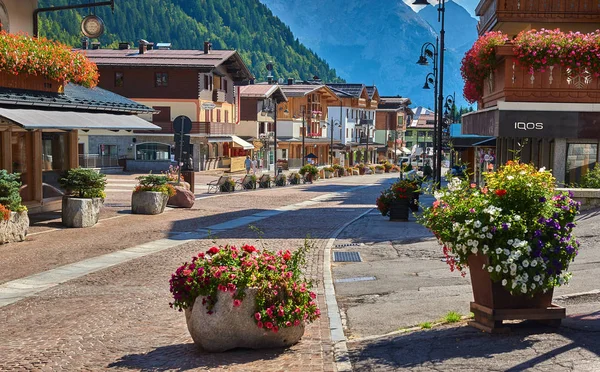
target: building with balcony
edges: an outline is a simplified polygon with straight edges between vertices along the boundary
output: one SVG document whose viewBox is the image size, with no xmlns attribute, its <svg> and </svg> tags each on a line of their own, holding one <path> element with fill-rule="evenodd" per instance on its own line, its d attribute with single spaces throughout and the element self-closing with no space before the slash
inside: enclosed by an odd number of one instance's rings
<svg viewBox="0 0 600 372">
<path fill-rule="evenodd" d="M 410 98 L 395 96 L 381 96 L 376 115 L 376 126 L 378 129 L 376 133 L 376 137 L 376 141 L 386 143 L 384 156 L 388 159 L 393 159 L 396 164 L 399 157 L 410 155 L 411 151 L 406 144 L 405 135 L 408 126 L 412 123 L 414 112 L 409 107 L 412 102 Z"/>
<path fill-rule="evenodd" d="M 526 69 L 520 66 L 517 55 L 513 50 L 513 44 L 510 40 L 506 45 L 495 47 L 496 59 L 494 71 L 484 80 L 483 95 L 478 103 L 478 111 L 463 116 L 463 133 L 495 137 L 497 162 L 501 164 L 518 155 L 523 162 L 532 162 L 538 166 L 551 169 L 559 184 L 577 182 L 598 162 L 598 147 L 600 139 L 600 128 L 597 124 L 600 119 L 600 84 L 598 76 L 591 73 L 586 67 L 571 69 L 559 63 L 543 69 Z M 482 0 L 475 11 L 481 18 L 478 28 L 480 35 L 491 30 L 504 32 L 511 41 L 520 31 L 560 28 L 561 32 L 578 31 L 584 33 L 596 30 L 600 21 L 600 0 L 552 0 L 544 1 L 522 0 Z"/>
<path fill-rule="evenodd" d="M 403 134 L 405 147 L 411 151 L 409 155 L 414 156 L 415 160 L 427 159 L 431 159 L 433 155 L 433 150 L 434 146 L 433 141 L 435 118 L 434 112 L 423 107 L 417 107 L 414 111 L 414 115 L 409 125 L 408 123 Z"/>
<path fill-rule="evenodd" d="M 235 85 L 247 84 L 253 77 L 237 52 L 232 50 L 213 50 L 209 42 L 205 42 L 203 50 L 172 50 L 167 44 L 156 47 L 152 43 L 140 39 L 137 49 L 130 49 L 130 43 L 121 43 L 118 49 L 99 49 L 85 50 L 88 57 L 97 64 L 101 75 L 99 86 L 154 108 L 156 113 L 144 117 L 162 129 L 157 133 L 146 133 L 137 131 L 120 136 L 107 132 L 89 132 L 86 141 L 86 151 L 92 152 L 104 148 L 112 148 L 119 156 L 128 159 L 128 170 L 165 170 L 174 159 L 174 147 L 173 120 L 180 115 L 188 116 L 192 122 L 187 159 L 191 158 L 193 170 L 220 168 L 234 170 L 244 165 L 242 159 L 254 149 L 253 145 L 235 136 L 240 119 Z"/>
</svg>

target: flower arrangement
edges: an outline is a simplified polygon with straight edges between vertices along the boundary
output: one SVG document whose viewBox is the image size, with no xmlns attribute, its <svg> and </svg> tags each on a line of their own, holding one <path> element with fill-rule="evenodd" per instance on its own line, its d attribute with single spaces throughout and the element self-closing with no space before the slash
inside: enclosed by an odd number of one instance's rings
<svg viewBox="0 0 600 372">
<path fill-rule="evenodd" d="M 270 175 L 266 174 L 259 179 L 259 186 L 262 188 L 269 188 L 271 184 L 272 180 Z"/>
<path fill-rule="evenodd" d="M 285 174 L 281 174 L 280 176 L 276 178 L 275 183 L 276 186 L 286 186 L 287 182 L 287 178 Z"/>
<path fill-rule="evenodd" d="M 311 291 L 312 283 L 303 278 L 301 271 L 306 262 L 305 256 L 310 246 L 307 242 L 304 246 L 292 253 L 288 250 L 275 253 L 267 250 L 260 251 L 253 246 L 245 245 L 239 248 L 232 245 L 215 246 L 193 258 L 190 263 L 186 263 L 177 269 L 170 279 L 170 290 L 174 299 L 170 306 L 180 311 L 193 307 L 197 297 L 202 297 L 202 306 L 205 306 L 208 314 L 213 314 L 218 292 L 225 292 L 231 294 L 234 307 L 238 307 L 245 299 L 245 289 L 257 288 L 254 318 L 257 327 L 276 333 L 280 328 L 297 326 L 317 320 L 321 314 L 316 303 L 316 294 Z"/>
<path fill-rule="evenodd" d="M 322 169 L 326 172 L 328 172 L 332 173 L 336 170 L 332 167 L 325 167 Z"/>
<path fill-rule="evenodd" d="M 179 166 L 176 166 L 170 165 L 168 170 L 167 171 L 162 173 L 165 177 L 166 176 L 168 181 L 171 182 L 177 182 L 179 173 Z"/>
<path fill-rule="evenodd" d="M 301 175 L 295 172 L 294 172 L 290 174 L 289 177 L 290 184 L 295 185 L 296 185 L 300 184 L 301 176 Z"/>
<path fill-rule="evenodd" d="M 8 220 L 10 216 L 10 211 L 19 212 L 28 210 L 22 203 L 22 199 L 19 191 L 21 186 L 20 175 L 19 173 L 9 173 L 4 169 L 0 169 L 0 213 L 2 213 L 5 220 Z"/>
<path fill-rule="evenodd" d="M 134 193 L 145 192 L 159 192 L 167 195 L 171 197 L 175 195 L 176 191 L 172 184 L 168 184 L 169 180 L 167 176 L 163 175 L 154 175 L 150 174 L 145 176 L 140 176 L 136 178 L 139 184 L 134 188 Z"/>
<path fill-rule="evenodd" d="M 376 204 L 378 209 L 383 216 L 387 216 L 389 212 L 391 204 L 402 199 L 408 199 L 412 198 L 414 192 L 419 191 L 419 186 L 417 181 L 413 180 L 404 179 L 396 182 L 391 185 L 390 188 L 383 190 L 378 198 L 377 197 Z"/>
<path fill-rule="evenodd" d="M 314 176 L 318 175 L 319 171 L 317 167 L 311 164 L 307 164 L 305 165 L 299 169 L 299 173 L 304 176 L 307 173 L 313 176 Z"/>
<path fill-rule="evenodd" d="M 256 189 L 257 179 L 256 175 L 247 175 L 248 179 L 249 178 L 243 186 L 246 190 Z"/>
<path fill-rule="evenodd" d="M 386 168 L 382 165 L 379 164 L 375 166 L 375 170 L 382 171 Z"/>
<path fill-rule="evenodd" d="M 220 191 L 223 192 L 232 192 L 235 190 L 235 186 L 236 184 L 234 179 L 228 178 L 220 187 Z M 270 184 L 270 177 L 269 175 L 268 181 Z M 261 182 L 261 186 L 262 188 L 262 184 Z"/>
<path fill-rule="evenodd" d="M 495 47 L 505 44 L 508 39 L 507 35 L 499 31 L 489 32 L 478 38 L 470 50 L 466 52 L 461 64 L 461 74 L 465 83 L 463 93 L 466 100 L 470 103 L 474 103 L 481 99 L 483 95 L 484 79 L 495 69 L 496 63 Z"/>
<path fill-rule="evenodd" d="M 425 208 L 419 221 L 431 230 L 441 244 L 451 270 L 461 270 L 468 266 L 469 255 L 485 255 L 488 263 L 483 266 L 494 282 L 500 282 L 504 288 L 512 294 L 526 294 L 531 295 L 541 292 L 546 292 L 554 287 L 567 283 L 571 277 L 568 267 L 578 253 L 579 243 L 573 234 L 574 222 L 580 206 L 567 193 L 554 191 L 555 180 L 551 173 L 543 169 L 537 170 L 531 165 L 510 161 L 495 172 L 485 174 L 486 187 L 481 188 L 457 178 L 453 178 L 446 189 L 436 192 L 436 200 L 431 208 Z"/>
<path fill-rule="evenodd" d="M 66 195 L 78 198 L 100 198 L 104 199 L 106 196 L 104 190 L 106 186 L 106 176 L 92 169 L 80 168 L 68 169 L 59 180 L 60 186 L 64 189 Z"/>
<path fill-rule="evenodd" d="M 0 30 L 0 70 L 14 75 L 24 74 L 39 75 L 49 79 L 70 82 L 87 87 L 95 87 L 98 82 L 98 73 L 97 66 L 81 53 L 77 52 L 72 52 L 70 48 L 64 44 L 44 38 L 34 38 L 24 34 L 12 34 Z"/>
<path fill-rule="evenodd" d="M 383 166 L 387 173 L 388 172 L 393 168 L 393 165 L 388 161 L 387 161 L 383 163 Z"/>
</svg>

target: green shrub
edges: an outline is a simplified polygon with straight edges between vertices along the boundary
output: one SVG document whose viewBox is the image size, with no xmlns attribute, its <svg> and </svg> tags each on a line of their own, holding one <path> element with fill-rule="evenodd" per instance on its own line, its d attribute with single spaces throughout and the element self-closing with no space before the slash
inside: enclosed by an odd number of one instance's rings
<svg viewBox="0 0 600 372">
<path fill-rule="evenodd" d="M 235 182 L 234 180 L 230 178 L 224 183 L 220 186 L 220 191 L 223 192 L 233 192 L 235 189 Z"/>
<path fill-rule="evenodd" d="M 289 175 L 290 184 L 295 185 L 296 185 L 300 184 L 301 178 L 302 178 L 300 174 L 294 172 Z"/>
<path fill-rule="evenodd" d="M 585 175 L 582 178 L 579 186 L 583 188 L 593 188 L 595 189 L 600 188 L 600 166 L 596 165 L 594 168 Z"/>
<path fill-rule="evenodd" d="M 308 164 L 300 168 L 299 172 L 301 175 L 305 175 L 307 173 L 314 175 L 318 175 L 319 171 L 318 168 L 311 164 Z"/>
<path fill-rule="evenodd" d="M 68 169 L 59 180 L 59 184 L 65 191 L 65 195 L 81 198 L 105 198 L 104 190 L 106 186 L 106 176 L 91 169 L 80 168 Z"/>
<path fill-rule="evenodd" d="M 247 179 L 249 178 L 249 180 L 244 183 L 243 186 L 246 190 L 256 189 L 257 177 L 254 175 L 250 175 Z"/>
<path fill-rule="evenodd" d="M 269 175 L 263 175 L 263 178 L 262 176 L 260 181 L 259 179 L 259 184 L 261 188 L 269 188 L 271 184 L 271 176 Z"/>
<path fill-rule="evenodd" d="M 138 181 L 139 185 L 135 188 L 134 192 L 142 192 L 146 191 L 153 192 L 160 192 L 166 194 L 170 197 L 175 195 L 176 191 L 173 185 L 169 184 L 169 177 L 166 175 L 154 175 L 150 174 L 145 176 L 140 176 L 136 178 Z"/>
<path fill-rule="evenodd" d="M 22 205 L 22 199 L 19 192 L 20 186 L 21 186 L 20 175 L 19 173 L 8 173 L 6 170 L 2 169 L 0 171 L 0 204 L 4 205 L 8 209 L 15 212 L 25 210 L 27 209 Z"/>
<path fill-rule="evenodd" d="M 275 186 L 285 186 L 287 183 L 287 179 L 286 175 L 282 174 L 281 174 L 279 178 L 276 178 L 275 184 L 277 185 Z"/>
</svg>

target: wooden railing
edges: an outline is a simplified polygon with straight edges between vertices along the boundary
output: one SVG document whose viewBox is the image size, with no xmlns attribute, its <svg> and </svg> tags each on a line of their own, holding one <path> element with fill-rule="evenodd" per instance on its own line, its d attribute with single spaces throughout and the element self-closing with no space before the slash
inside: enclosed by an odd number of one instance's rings
<svg viewBox="0 0 600 372">
<path fill-rule="evenodd" d="M 556 65 L 543 72 L 534 72 L 533 74 L 519 66 L 512 52 L 512 44 L 497 48 L 498 62 L 495 72 L 484 82 L 484 97 L 479 108 L 488 108 L 496 105 L 497 101 L 516 102 L 582 103 L 600 103 L 600 78 L 595 76 L 584 69 L 575 71 Z"/>
<path fill-rule="evenodd" d="M 480 35 L 490 30 L 499 22 L 528 22 L 587 23 L 600 22 L 600 0 L 482 0 L 478 6 L 480 19 L 477 27 Z"/>
<path fill-rule="evenodd" d="M 212 98 L 214 102 L 222 103 L 226 101 L 226 95 L 225 91 L 216 89 L 214 90 L 213 91 L 213 98 Z"/>
</svg>

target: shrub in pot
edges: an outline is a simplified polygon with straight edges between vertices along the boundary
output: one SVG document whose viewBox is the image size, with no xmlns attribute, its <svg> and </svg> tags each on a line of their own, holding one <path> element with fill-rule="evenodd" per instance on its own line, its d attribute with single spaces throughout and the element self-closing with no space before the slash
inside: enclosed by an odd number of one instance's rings
<svg viewBox="0 0 600 372">
<path fill-rule="evenodd" d="M 259 179 L 258 183 L 260 188 L 270 188 L 272 180 L 270 175 L 265 174 Z"/>
<path fill-rule="evenodd" d="M 294 172 L 289 175 L 289 181 L 291 185 L 297 185 L 301 183 L 301 179 L 302 179 L 301 175 L 298 173 Z"/>
<path fill-rule="evenodd" d="M 436 201 L 431 208 L 426 208 L 420 221 L 434 233 L 441 245 L 451 270 L 463 270 L 468 267 L 471 274 L 474 298 L 471 308 L 475 315 L 474 326 L 489 331 L 495 331 L 505 319 L 540 319 L 553 320 L 556 324 L 565 316 L 564 309 L 551 305 L 553 289 L 568 282 L 571 277 L 568 267 L 578 253 L 579 243 L 574 237 L 575 218 L 579 210 L 579 203 L 573 200 L 568 193 L 554 191 L 555 180 L 551 173 L 543 169 L 537 170 L 531 165 L 510 161 L 494 172 L 484 174 L 487 187 L 479 188 L 459 178 L 452 178 L 447 187 L 435 193 Z M 497 319 L 494 309 L 503 309 L 505 318 Z"/>
<path fill-rule="evenodd" d="M 306 244 L 294 252 L 287 251 L 271 252 L 267 250 L 261 251 L 252 246 L 245 245 L 240 248 L 233 246 L 215 246 L 197 256 L 177 269 L 170 279 L 170 290 L 173 295 L 172 307 L 185 312 L 188 329 L 195 343 L 207 351 L 218 352 L 240 347 L 253 348 L 266 348 L 290 346 L 298 342 L 304 333 L 304 325 L 318 319 L 320 312 L 316 303 L 316 294 L 310 291 L 312 283 L 304 278 L 300 270 L 306 263 L 305 256 L 310 244 Z"/>
<path fill-rule="evenodd" d="M 337 164 L 335 164 L 331 167 L 333 168 L 333 173 L 334 177 L 340 177 L 344 176 L 344 168 L 341 166 Z"/>
<path fill-rule="evenodd" d="M 151 175 L 137 177 L 138 183 L 132 194 L 131 206 L 133 214 L 138 214 L 153 215 L 162 213 L 164 210 L 170 197 L 174 196 L 176 192 L 173 185 L 169 184 L 169 181 L 167 177 L 163 175 Z"/>
<path fill-rule="evenodd" d="M 0 244 L 23 241 L 27 235 L 29 224 L 29 220 L 26 207 L 22 204 L 22 200 L 19 191 L 21 185 L 20 174 L 16 173 L 9 173 L 3 169 L 0 172 Z"/>
<path fill-rule="evenodd" d="M 386 168 L 382 165 L 376 165 L 374 171 L 374 173 L 380 174 L 384 173 L 384 169 Z"/>
<path fill-rule="evenodd" d="M 319 169 L 315 166 L 311 164 L 306 164 L 306 165 L 300 168 L 299 173 L 304 176 L 308 182 L 312 182 L 318 178 Z"/>
<path fill-rule="evenodd" d="M 389 162 L 387 161 L 383 163 L 384 168 L 385 172 L 385 173 L 389 173 L 394 166 Z"/>
<path fill-rule="evenodd" d="M 275 185 L 278 186 L 286 186 L 287 184 L 287 179 L 286 175 L 282 174 L 280 176 L 275 179 Z"/>
<path fill-rule="evenodd" d="M 257 179 L 256 175 L 248 175 L 247 177 L 247 181 L 242 185 L 245 190 L 251 190 L 256 189 L 257 183 Z"/>
<path fill-rule="evenodd" d="M 323 167 L 324 173 L 324 178 L 328 179 L 333 177 L 334 169 L 335 168 L 329 167 L 325 167 L 324 169 Z"/>
<path fill-rule="evenodd" d="M 418 190 L 418 183 L 413 180 L 404 179 L 393 183 L 389 188 L 382 191 L 380 196 L 377 198 L 376 203 L 378 209 L 383 216 L 389 216 L 391 220 L 408 220 L 410 205 L 415 191 Z"/>
<path fill-rule="evenodd" d="M 80 168 L 75 168 L 66 171 L 59 180 L 59 184 L 65 191 L 62 201 L 62 222 L 65 226 L 79 228 L 94 226 L 98 222 L 99 214 L 105 198 L 106 176 L 92 169 Z"/>
<path fill-rule="evenodd" d="M 231 178 L 230 177 L 227 181 L 220 186 L 220 191 L 223 192 L 234 192 L 236 183 L 234 182 L 236 181 Z"/>
</svg>

